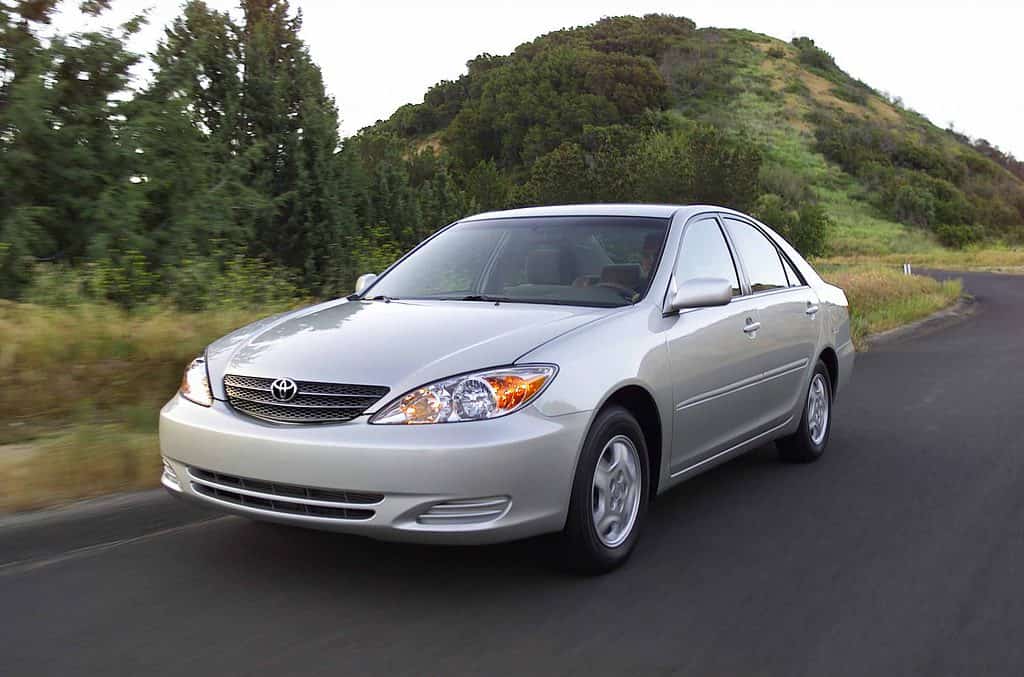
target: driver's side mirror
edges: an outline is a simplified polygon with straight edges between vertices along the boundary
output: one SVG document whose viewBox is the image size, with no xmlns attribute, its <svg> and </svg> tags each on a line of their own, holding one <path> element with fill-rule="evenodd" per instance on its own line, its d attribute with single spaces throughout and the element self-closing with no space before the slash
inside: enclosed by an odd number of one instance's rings
<svg viewBox="0 0 1024 677">
<path fill-rule="evenodd" d="M 733 287 L 730 281 L 720 278 L 694 278 L 683 281 L 677 287 L 674 283 L 675 291 L 670 296 L 667 305 L 666 312 L 672 313 L 683 309 L 720 306 L 727 305 L 733 297 Z"/>
<path fill-rule="evenodd" d="M 361 294 L 377 279 L 377 275 L 372 273 L 367 273 L 358 277 L 355 284 L 355 294 Z"/>
</svg>

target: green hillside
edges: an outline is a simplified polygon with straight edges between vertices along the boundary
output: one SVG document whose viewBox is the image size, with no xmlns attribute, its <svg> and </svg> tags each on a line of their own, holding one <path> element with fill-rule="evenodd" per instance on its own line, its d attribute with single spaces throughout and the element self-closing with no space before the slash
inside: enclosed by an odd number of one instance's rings
<svg viewBox="0 0 1024 677">
<path fill-rule="evenodd" d="M 745 30 L 698 28 L 689 19 L 659 15 L 607 18 L 593 25 L 546 34 L 505 56 L 482 55 L 469 62 L 466 75 L 432 86 L 420 104 L 406 106 L 349 142 L 356 147 L 396 137 L 410 162 L 436 152 L 477 208 L 553 202 L 636 200 L 721 202 L 757 213 L 810 253 L 875 254 L 963 246 L 980 240 L 1018 242 L 1024 237 L 1024 166 L 990 146 L 934 126 L 928 120 L 845 73 L 829 54 L 804 37 L 789 43 Z"/>
<path fill-rule="evenodd" d="M 0 1 L 0 298 L 64 307 L 79 301 L 113 302 L 127 308 L 171 304 L 182 310 L 252 307 L 348 293 L 359 273 L 381 270 L 433 231 L 471 212 L 523 205 L 603 201 L 716 203 L 754 212 L 807 254 L 898 256 L 908 252 L 948 267 L 968 260 L 961 247 L 985 267 L 1020 265 L 1022 253 L 998 250 L 1024 242 L 1024 165 L 991 145 L 943 130 L 849 76 L 807 37 L 785 42 L 744 30 L 699 29 L 688 19 L 661 15 L 609 18 L 592 25 L 549 33 L 504 56 L 484 54 L 471 60 L 464 76 L 439 82 L 417 103 L 345 140 L 339 137 L 339 111 L 304 40 L 301 14 L 285 0 L 239 0 L 239 12 L 218 11 L 201 0 L 188 0 L 147 56 L 130 48 L 146 17 L 96 31 L 62 33 L 51 21 L 58 11 L 104 16 L 111 3 L 64 0 Z M 146 58 L 154 66 L 150 78 L 138 79 L 134 67 Z"/>
</svg>

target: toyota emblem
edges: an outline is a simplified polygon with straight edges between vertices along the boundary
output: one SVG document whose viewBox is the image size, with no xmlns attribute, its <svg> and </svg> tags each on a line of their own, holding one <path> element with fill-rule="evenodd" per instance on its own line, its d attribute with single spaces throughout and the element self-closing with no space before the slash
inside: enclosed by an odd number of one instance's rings
<svg viewBox="0 0 1024 677">
<path fill-rule="evenodd" d="M 280 378 L 273 381 L 270 388 L 272 397 L 279 402 L 288 402 L 294 399 L 298 393 L 298 387 L 295 381 L 289 378 Z"/>
</svg>

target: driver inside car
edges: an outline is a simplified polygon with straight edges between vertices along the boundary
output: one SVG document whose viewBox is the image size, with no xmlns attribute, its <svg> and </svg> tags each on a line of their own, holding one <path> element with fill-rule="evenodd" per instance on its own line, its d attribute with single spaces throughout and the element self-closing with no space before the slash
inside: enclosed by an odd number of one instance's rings
<svg viewBox="0 0 1024 677">
<path fill-rule="evenodd" d="M 586 287 L 598 285 L 610 286 L 636 294 L 642 294 L 648 283 L 662 245 L 662 235 L 658 233 L 650 233 L 645 237 L 643 245 L 639 264 L 613 264 L 604 266 L 601 270 L 599 276 L 591 275 L 580 276 L 574 280 L 573 286 L 580 287 Z"/>
</svg>

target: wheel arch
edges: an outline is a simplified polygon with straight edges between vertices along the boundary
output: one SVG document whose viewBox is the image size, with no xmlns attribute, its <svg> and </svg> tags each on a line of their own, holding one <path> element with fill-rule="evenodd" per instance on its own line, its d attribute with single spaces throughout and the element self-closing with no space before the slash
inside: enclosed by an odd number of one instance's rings
<svg viewBox="0 0 1024 677">
<path fill-rule="evenodd" d="M 820 354 L 819 358 L 825 365 L 829 374 L 831 389 L 833 397 L 838 390 L 839 384 L 839 365 L 838 356 L 835 350 L 831 346 L 826 346 Z"/>
<path fill-rule="evenodd" d="M 635 384 L 626 384 L 618 387 L 609 395 L 598 409 L 597 413 L 611 406 L 619 406 L 630 412 L 640 425 L 648 453 L 650 489 L 648 493 L 651 500 L 657 495 L 661 476 L 663 453 L 665 442 L 664 428 L 655 398 L 645 387 Z"/>
</svg>

